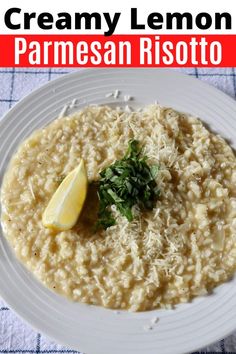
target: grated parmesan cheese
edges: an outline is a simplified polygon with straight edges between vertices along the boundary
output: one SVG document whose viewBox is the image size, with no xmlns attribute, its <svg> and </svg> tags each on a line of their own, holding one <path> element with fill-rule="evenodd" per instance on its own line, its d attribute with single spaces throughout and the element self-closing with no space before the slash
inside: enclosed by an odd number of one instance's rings
<svg viewBox="0 0 236 354">
<path fill-rule="evenodd" d="M 108 93 L 104 96 L 107 98 L 113 97 L 113 93 L 111 92 Z"/>
<path fill-rule="evenodd" d="M 79 101 L 75 98 L 71 101 L 70 108 L 72 109 L 76 107 L 77 105 L 77 101 Z"/>
<path fill-rule="evenodd" d="M 33 199 L 35 200 L 36 199 L 35 196 L 32 185 L 31 179 L 29 177 L 28 182 L 29 189 Z"/>
<path fill-rule="evenodd" d="M 69 107 L 67 106 L 69 105 L 64 105 L 58 117 L 58 118 L 62 118 L 65 117 Z"/>
<path fill-rule="evenodd" d="M 4 231 L 18 258 L 47 286 L 71 299 L 115 309 L 128 309 L 132 311 L 143 311 L 158 308 L 173 308 L 177 303 L 190 301 L 193 297 L 206 294 L 219 284 L 230 278 L 236 267 L 236 246 L 235 242 L 236 216 L 236 203 L 235 192 L 236 160 L 233 152 L 224 140 L 208 131 L 198 119 L 156 104 L 131 112 L 127 109 L 103 107 L 91 105 L 68 117 L 63 117 L 67 112 L 67 105 L 63 109 L 59 118 L 45 128 L 36 132 L 21 145 L 14 156 L 4 179 L 1 195 L 3 207 L 2 219 Z M 134 220 L 130 223 L 112 206 L 112 211 L 118 223 L 105 231 L 93 232 L 91 226 L 95 223 L 97 206 L 96 193 L 89 195 L 82 214 L 75 228 L 56 234 L 43 228 L 41 218 L 44 209 L 58 186 L 58 178 L 74 169 L 82 156 L 86 164 L 89 181 L 97 180 L 102 169 L 124 156 L 129 140 L 134 138 L 142 142 L 144 154 L 148 156 L 148 164 L 158 164 L 160 169 L 157 178 L 160 195 L 153 210 L 144 212 L 137 207 L 133 208 Z M 158 319 L 153 318 L 147 330 L 151 330 Z"/>
<path fill-rule="evenodd" d="M 117 88 L 114 92 L 113 96 L 116 100 L 119 96 L 120 94 L 120 92 Z"/>
<path fill-rule="evenodd" d="M 129 95 L 124 95 L 124 101 L 127 102 L 132 100 L 132 97 Z"/>
</svg>

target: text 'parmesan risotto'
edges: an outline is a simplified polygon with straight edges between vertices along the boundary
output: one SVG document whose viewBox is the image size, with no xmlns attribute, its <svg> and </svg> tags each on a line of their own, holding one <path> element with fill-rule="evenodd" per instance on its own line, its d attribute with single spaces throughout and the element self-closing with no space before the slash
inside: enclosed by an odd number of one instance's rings
<svg viewBox="0 0 236 354">
<path fill-rule="evenodd" d="M 133 311 L 149 310 L 160 307 L 170 308 L 175 304 L 188 301 L 196 296 L 206 294 L 218 284 L 224 282 L 232 276 L 236 268 L 236 159 L 232 150 L 223 138 L 208 131 L 199 119 L 154 104 L 139 112 L 127 113 L 105 107 L 88 107 L 69 117 L 57 119 L 45 128 L 37 131 L 24 142 L 13 157 L 5 176 L 1 192 L 3 210 L 2 223 L 5 235 L 18 257 L 36 277 L 48 287 L 74 300 L 116 309 L 129 309 Z M 99 179 L 99 172 L 123 156 L 131 139 L 141 141 L 148 164 L 159 165 L 159 172 L 156 178 L 160 194 L 152 210 L 143 212 L 135 205 L 132 211 L 135 218 L 130 222 L 112 206 L 112 211 L 117 223 L 105 230 L 94 230 L 98 207 L 97 194 L 91 183 L 84 207 L 77 223 L 71 230 L 58 232 L 45 228 L 42 223 L 42 215 L 50 199 L 64 177 L 76 167 L 82 157 L 86 165 L 89 182 Z"/>
</svg>

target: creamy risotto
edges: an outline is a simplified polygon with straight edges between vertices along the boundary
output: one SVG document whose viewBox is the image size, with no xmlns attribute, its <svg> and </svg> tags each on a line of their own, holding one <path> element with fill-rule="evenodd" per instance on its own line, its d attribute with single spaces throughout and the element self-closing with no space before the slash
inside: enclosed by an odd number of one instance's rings
<svg viewBox="0 0 236 354">
<path fill-rule="evenodd" d="M 169 308 L 178 303 L 189 301 L 195 296 L 207 294 L 218 284 L 228 280 L 236 269 L 236 159 L 230 146 L 219 136 L 208 131 L 199 119 L 157 105 L 153 105 L 134 113 L 121 112 L 107 107 L 88 107 L 69 117 L 57 119 L 45 128 L 34 133 L 21 145 L 12 160 L 5 176 L 1 192 L 3 210 L 2 221 L 4 232 L 19 259 L 26 265 L 31 272 L 49 288 L 74 300 L 116 309 L 129 309 L 133 311 L 149 310 L 160 307 Z M 57 233 L 43 227 L 42 222 L 42 214 L 63 177 L 77 166 L 81 157 L 85 160 L 89 181 L 97 180 L 102 169 L 124 156 L 130 139 L 138 139 L 142 144 L 149 164 L 157 164 L 161 167 L 156 178 L 161 193 L 153 210 L 142 212 L 135 206 L 133 211 L 135 218 L 131 223 L 113 208 L 117 223 L 106 230 L 94 231 L 93 227 L 97 217 L 98 203 L 96 191 L 91 184 L 82 213 L 75 227 L 71 230 Z"/>
</svg>

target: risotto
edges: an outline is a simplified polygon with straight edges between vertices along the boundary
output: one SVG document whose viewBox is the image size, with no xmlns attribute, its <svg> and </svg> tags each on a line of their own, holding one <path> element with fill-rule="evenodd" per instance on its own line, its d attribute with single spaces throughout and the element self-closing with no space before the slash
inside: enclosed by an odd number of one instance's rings
<svg viewBox="0 0 236 354">
<path fill-rule="evenodd" d="M 115 309 L 128 309 L 134 311 L 143 311 L 161 307 L 169 308 L 178 303 L 186 302 L 197 296 L 207 294 L 217 285 L 229 279 L 233 274 L 236 268 L 236 159 L 232 150 L 223 138 L 208 131 L 199 119 L 153 104 L 138 112 L 123 112 L 107 107 L 88 107 L 73 115 L 55 120 L 48 126 L 32 134 L 18 149 L 11 161 L 5 176 L 1 191 L 1 199 L 3 210 L 1 217 L 4 233 L 17 256 L 44 285 L 73 300 Z M 130 139 L 136 139 L 141 142 L 149 164 L 159 164 L 159 172 L 156 179 L 161 192 L 153 210 L 142 212 L 137 207 L 133 208 L 134 219 L 131 223 L 112 206 L 112 211 L 117 221 L 115 225 L 103 230 L 94 230 L 93 226 L 96 221 L 98 206 L 97 194 L 91 183 L 82 213 L 75 227 L 69 231 L 57 232 L 45 228 L 42 223 L 42 215 L 51 197 L 57 188 L 62 178 L 75 168 L 81 158 L 85 160 L 89 181 L 99 180 L 99 171 L 123 157 Z"/>
</svg>

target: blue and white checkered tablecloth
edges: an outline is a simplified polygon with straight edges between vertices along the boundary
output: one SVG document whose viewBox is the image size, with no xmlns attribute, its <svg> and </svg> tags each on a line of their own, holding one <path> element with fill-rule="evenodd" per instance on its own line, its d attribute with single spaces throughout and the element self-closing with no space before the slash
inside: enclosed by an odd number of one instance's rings
<svg viewBox="0 0 236 354">
<path fill-rule="evenodd" d="M 50 354 L 58 353 L 62 354 L 69 353 L 80 353 L 74 350 L 60 346 L 36 332 L 28 325 L 16 316 L 14 312 L 10 310 L 4 302 L 0 298 L 0 353 L 8 354 L 12 353 L 17 354 Z M 49 81 L 74 70 L 68 69 L 57 69 L 53 68 L 35 69 L 28 69 L 23 68 L 19 69 L 11 68 L 4 69 L 0 67 L 0 118 L 20 99 L 28 94 L 33 90 Z M 236 70 L 233 68 L 220 69 L 216 68 L 212 69 L 202 69 L 175 69 L 186 73 L 199 79 L 207 82 L 223 91 L 232 97 L 236 99 Z M 208 347 L 194 353 L 194 354 L 215 353 L 236 354 L 236 333 Z"/>
</svg>

